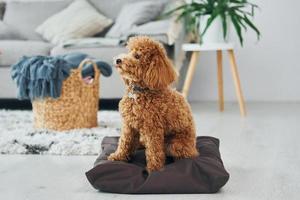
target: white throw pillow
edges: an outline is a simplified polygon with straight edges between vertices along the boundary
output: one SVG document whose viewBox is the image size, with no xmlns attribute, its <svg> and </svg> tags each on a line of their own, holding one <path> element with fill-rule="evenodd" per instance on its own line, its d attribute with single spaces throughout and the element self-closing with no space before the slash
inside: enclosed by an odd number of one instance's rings
<svg viewBox="0 0 300 200">
<path fill-rule="evenodd" d="M 85 0 L 75 0 L 65 9 L 54 15 L 48 18 L 44 23 L 37 27 L 36 32 L 42 35 L 44 39 L 48 40 L 55 44 L 58 44 L 67 40 L 77 38 L 87 37 L 92 36 L 104 30 L 104 29 L 112 24 L 112 20 L 106 17 L 101 14 L 92 6 Z"/>
</svg>

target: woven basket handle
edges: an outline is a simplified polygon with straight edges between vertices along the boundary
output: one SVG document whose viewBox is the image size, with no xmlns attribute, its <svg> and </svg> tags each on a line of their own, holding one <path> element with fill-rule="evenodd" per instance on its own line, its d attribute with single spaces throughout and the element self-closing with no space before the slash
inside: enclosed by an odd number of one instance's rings
<svg viewBox="0 0 300 200">
<path fill-rule="evenodd" d="M 100 71 L 97 66 L 95 62 L 90 59 L 84 59 L 80 64 L 78 68 L 79 72 L 80 70 L 79 76 L 81 81 L 83 79 L 82 76 L 82 74 L 81 73 L 83 68 L 85 64 L 91 63 L 93 67 L 94 71 L 94 79 L 97 80 L 99 79 Z M 95 81 L 91 84 L 90 85 L 96 84 L 95 83 L 98 81 Z"/>
</svg>

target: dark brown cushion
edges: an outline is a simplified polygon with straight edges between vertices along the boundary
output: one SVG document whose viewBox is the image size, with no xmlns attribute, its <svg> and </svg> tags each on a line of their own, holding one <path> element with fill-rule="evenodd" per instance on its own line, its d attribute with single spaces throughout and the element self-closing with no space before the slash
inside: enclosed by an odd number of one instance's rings
<svg viewBox="0 0 300 200">
<path fill-rule="evenodd" d="M 89 181 L 95 189 L 106 192 L 134 194 L 159 193 L 216 193 L 221 187 L 225 185 L 229 178 L 229 174 L 225 169 L 222 162 L 219 150 L 219 140 L 212 137 L 202 136 L 197 138 L 197 147 L 201 155 L 193 159 L 185 159 L 174 161 L 171 157 L 167 157 L 165 167 L 159 171 L 155 171 L 150 174 L 149 175 L 145 169 L 146 163 L 144 150 L 142 149 L 136 151 L 129 162 L 113 161 L 107 161 L 107 156 L 116 150 L 118 142 L 118 137 L 105 137 L 102 142 L 102 153 L 96 160 L 94 168 L 87 172 L 86 175 Z"/>
</svg>

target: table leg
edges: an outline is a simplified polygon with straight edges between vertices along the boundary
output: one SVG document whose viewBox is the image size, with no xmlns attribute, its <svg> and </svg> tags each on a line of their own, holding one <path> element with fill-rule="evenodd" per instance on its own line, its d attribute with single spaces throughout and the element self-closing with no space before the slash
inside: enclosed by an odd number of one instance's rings
<svg viewBox="0 0 300 200">
<path fill-rule="evenodd" d="M 219 104 L 219 109 L 221 112 L 224 111 L 224 100 L 223 83 L 223 72 L 222 55 L 222 50 L 217 50 L 217 62 L 218 84 L 218 88 Z"/>
<path fill-rule="evenodd" d="M 192 80 L 195 70 L 199 55 L 199 51 L 194 51 L 192 54 L 188 69 L 184 84 L 183 89 L 183 91 L 182 92 L 184 97 L 187 98 L 188 94 L 191 84 Z"/>
<path fill-rule="evenodd" d="M 245 104 L 242 92 L 239 76 L 237 68 L 236 60 L 235 59 L 234 52 L 231 48 L 231 50 L 228 50 L 229 56 L 231 67 L 231 69 L 234 81 L 237 97 L 239 102 L 240 110 L 242 116 L 246 116 L 246 111 Z"/>
</svg>

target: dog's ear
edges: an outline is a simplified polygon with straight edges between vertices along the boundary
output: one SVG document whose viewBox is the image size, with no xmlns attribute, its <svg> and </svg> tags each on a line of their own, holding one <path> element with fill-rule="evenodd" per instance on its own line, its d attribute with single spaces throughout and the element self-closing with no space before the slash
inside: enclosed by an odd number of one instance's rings
<svg viewBox="0 0 300 200">
<path fill-rule="evenodd" d="M 152 89 L 161 89 L 166 87 L 172 83 L 177 79 L 177 74 L 173 67 L 171 62 L 167 57 L 166 55 L 162 54 L 156 54 L 152 56 L 151 63 L 146 72 L 144 78 L 144 80 L 148 87 Z"/>
</svg>

